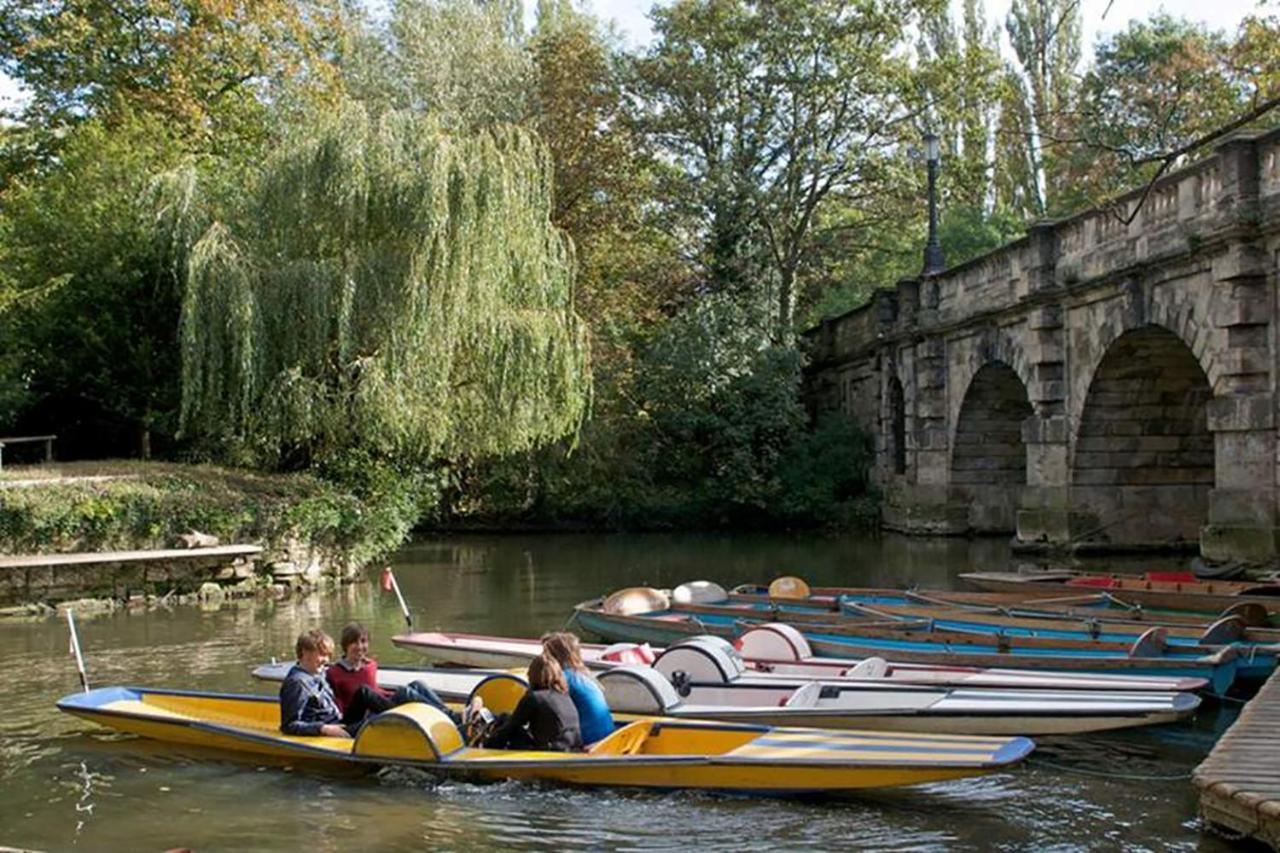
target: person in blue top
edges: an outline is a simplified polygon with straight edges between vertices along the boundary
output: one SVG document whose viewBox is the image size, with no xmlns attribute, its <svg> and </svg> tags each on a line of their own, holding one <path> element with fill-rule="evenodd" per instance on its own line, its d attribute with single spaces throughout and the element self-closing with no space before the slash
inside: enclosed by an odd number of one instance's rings
<svg viewBox="0 0 1280 853">
<path fill-rule="evenodd" d="M 583 744 L 589 746 L 613 733 L 615 725 L 605 698 L 599 685 L 589 672 L 583 660 L 578 637 L 570 632 L 553 632 L 544 635 L 541 639 L 545 653 L 560 665 L 568 685 L 569 696 L 578 713 Z"/>
</svg>

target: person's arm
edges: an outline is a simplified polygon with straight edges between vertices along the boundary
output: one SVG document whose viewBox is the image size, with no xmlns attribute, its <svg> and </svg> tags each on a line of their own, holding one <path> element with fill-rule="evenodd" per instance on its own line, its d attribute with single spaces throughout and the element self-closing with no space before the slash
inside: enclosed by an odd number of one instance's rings
<svg viewBox="0 0 1280 853">
<path fill-rule="evenodd" d="M 365 681 L 372 690 L 385 697 L 389 698 L 394 695 L 394 691 L 382 688 L 378 683 L 376 660 L 366 657 L 362 671 Z"/>
<path fill-rule="evenodd" d="M 324 724 L 317 722 L 311 722 L 303 719 L 308 698 L 306 688 L 301 680 L 294 678 L 287 678 L 283 683 L 280 690 L 281 729 L 285 734 L 305 736 L 317 736 L 323 733 Z"/>
<path fill-rule="evenodd" d="M 505 748 L 513 735 L 517 733 L 522 727 L 532 720 L 537 705 L 530 690 L 523 696 L 513 712 L 508 717 L 498 730 L 486 739 L 485 746 L 489 748 Z"/>
</svg>

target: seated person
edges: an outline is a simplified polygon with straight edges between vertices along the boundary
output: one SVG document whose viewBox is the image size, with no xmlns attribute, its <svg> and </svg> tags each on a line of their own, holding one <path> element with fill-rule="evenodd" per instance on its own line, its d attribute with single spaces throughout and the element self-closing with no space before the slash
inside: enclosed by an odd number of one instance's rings
<svg viewBox="0 0 1280 853">
<path fill-rule="evenodd" d="M 615 729 L 615 724 L 602 690 L 587 668 L 582 658 L 580 644 L 577 636 L 568 632 L 553 632 L 543 635 L 542 640 L 544 652 L 561 666 L 568 688 L 568 693 L 577 711 L 580 720 L 582 740 L 588 746 L 612 734 Z"/>
<path fill-rule="evenodd" d="M 377 662 L 368 656 L 370 634 L 359 622 L 352 622 L 345 626 L 339 636 L 343 656 L 325 670 L 325 678 L 332 690 L 339 707 L 345 715 L 347 709 L 358 703 L 371 713 L 378 713 L 409 702 L 420 702 L 434 706 L 448 715 L 458 725 L 462 719 L 447 708 L 435 691 L 422 681 L 416 681 L 392 691 L 377 686 Z"/>
<path fill-rule="evenodd" d="M 332 652 L 332 641 L 325 632 L 313 630 L 299 635 L 295 647 L 297 661 L 287 674 L 280 687 L 281 729 L 286 734 L 311 736 L 350 737 L 351 733 L 329 685 L 320 672 Z M 360 704 L 357 700 L 350 705 L 353 709 Z M 360 720 L 366 709 L 361 707 Z"/>
<path fill-rule="evenodd" d="M 577 712 L 568 694 L 568 687 L 560 665 L 544 653 L 532 660 L 528 668 L 529 688 L 515 709 L 485 741 L 485 746 L 492 748 L 532 749 L 548 751 L 575 751 L 583 749 Z"/>
</svg>

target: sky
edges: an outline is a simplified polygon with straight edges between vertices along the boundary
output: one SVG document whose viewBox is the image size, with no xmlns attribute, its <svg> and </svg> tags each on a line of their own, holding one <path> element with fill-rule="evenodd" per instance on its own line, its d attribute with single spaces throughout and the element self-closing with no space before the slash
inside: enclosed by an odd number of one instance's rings
<svg viewBox="0 0 1280 853">
<path fill-rule="evenodd" d="M 1086 57 L 1092 54 L 1092 46 L 1098 37 L 1105 37 L 1125 28 L 1131 19 L 1144 19 L 1162 9 L 1175 16 L 1207 24 L 1213 28 L 1233 32 L 1240 21 L 1249 13 L 1259 8 L 1258 0 L 1135 0 L 1080 0 L 1084 19 L 1083 32 Z M 646 11 L 652 6 L 647 0 L 578 0 L 600 19 L 614 21 L 627 42 L 633 48 L 643 47 L 652 39 L 652 33 Z M 0 107 L 18 105 L 21 101 L 21 91 L 14 81 L 0 73 Z M 988 22 L 1001 24 L 1009 9 L 1009 0 L 985 0 Z M 526 6 L 531 10 L 536 0 L 525 0 Z"/>
</svg>

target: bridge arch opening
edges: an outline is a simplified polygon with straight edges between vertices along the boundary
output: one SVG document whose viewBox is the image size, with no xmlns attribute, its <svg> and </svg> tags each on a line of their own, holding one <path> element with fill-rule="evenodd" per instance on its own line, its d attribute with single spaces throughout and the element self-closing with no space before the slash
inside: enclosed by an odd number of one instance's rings
<svg viewBox="0 0 1280 853">
<path fill-rule="evenodd" d="M 1209 495 L 1215 480 L 1214 438 L 1207 425 L 1207 404 L 1213 393 L 1208 378 L 1188 346 L 1172 332 L 1160 326 L 1145 326 L 1121 335 L 1108 347 L 1089 386 L 1074 447 L 1071 475 L 1073 502 L 1079 521 L 1073 523 L 1073 537 L 1104 540 L 1116 545 L 1144 547 L 1195 545 L 1207 516 Z"/>
<path fill-rule="evenodd" d="M 1033 414 L 1025 386 L 1012 368 L 1003 362 L 994 362 L 981 368 L 973 378 L 965 395 L 957 421 L 951 465 L 951 481 L 953 485 L 1024 485 L 1026 481 L 1026 450 L 1022 440 L 1021 423 Z"/>
</svg>

